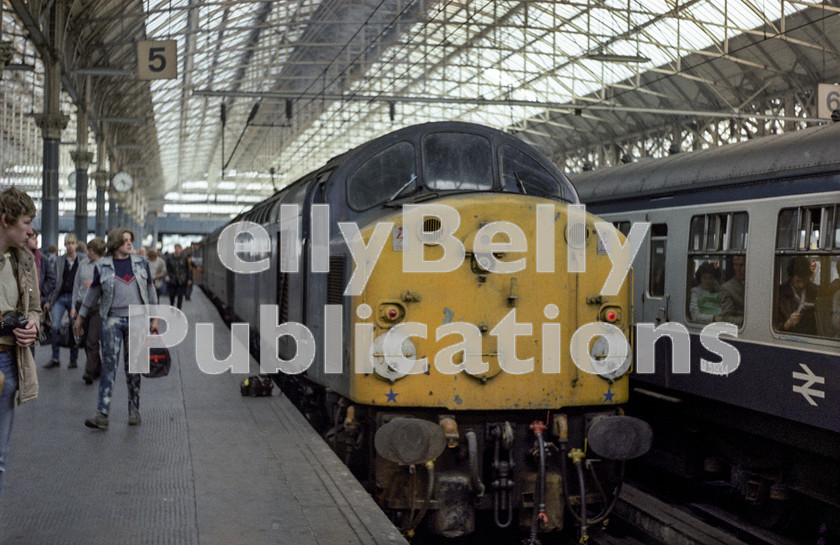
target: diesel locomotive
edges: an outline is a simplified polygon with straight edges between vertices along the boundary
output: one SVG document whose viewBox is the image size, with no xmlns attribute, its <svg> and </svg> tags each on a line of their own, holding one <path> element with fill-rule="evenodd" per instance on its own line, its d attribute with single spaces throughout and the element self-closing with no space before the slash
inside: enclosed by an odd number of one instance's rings
<svg viewBox="0 0 840 545">
<path fill-rule="evenodd" d="M 651 431 L 645 422 L 623 414 L 631 365 L 632 272 L 625 271 L 613 288 L 604 290 L 615 258 L 601 240 L 626 241 L 610 223 L 600 223 L 581 209 L 574 186 L 545 156 L 516 137 L 491 128 L 463 122 L 441 122 L 413 126 L 379 137 L 339 156 L 274 194 L 204 240 L 204 287 L 230 322 L 246 322 L 255 333 L 252 346 L 286 396 L 292 399 L 397 524 L 409 535 L 419 527 L 437 536 L 456 537 L 470 534 L 481 524 L 528 529 L 535 543 L 538 533 L 562 530 L 570 513 L 584 535 L 588 525 L 604 520 L 618 495 L 625 460 L 642 455 L 651 443 Z M 225 253 L 233 249 L 241 263 L 263 264 L 237 273 Z"/>
</svg>

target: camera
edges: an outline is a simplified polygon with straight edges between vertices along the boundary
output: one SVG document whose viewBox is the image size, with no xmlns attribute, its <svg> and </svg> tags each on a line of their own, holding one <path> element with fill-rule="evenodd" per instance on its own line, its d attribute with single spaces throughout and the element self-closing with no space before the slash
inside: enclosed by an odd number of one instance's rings
<svg viewBox="0 0 840 545">
<path fill-rule="evenodd" d="M 5 316 L 0 323 L 0 336 L 7 336 L 12 335 L 13 330 L 26 327 L 28 320 L 25 316 L 17 312 L 12 312 Z"/>
</svg>

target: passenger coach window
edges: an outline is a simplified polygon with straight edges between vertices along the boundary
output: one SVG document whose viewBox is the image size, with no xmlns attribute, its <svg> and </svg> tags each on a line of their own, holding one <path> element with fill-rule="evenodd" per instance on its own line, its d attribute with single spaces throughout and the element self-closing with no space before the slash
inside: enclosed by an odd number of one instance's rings
<svg viewBox="0 0 840 545">
<path fill-rule="evenodd" d="M 653 224 L 651 227 L 651 239 L 650 258 L 648 276 L 649 274 L 649 281 L 648 292 L 650 296 L 657 297 L 664 297 L 665 275 L 666 249 L 667 233 L 667 224 Z"/>
<path fill-rule="evenodd" d="M 493 184 L 493 159 L 490 141 L 481 136 L 464 133 L 435 133 L 424 137 L 423 145 L 424 182 L 427 188 L 434 190 L 490 190 Z"/>
<path fill-rule="evenodd" d="M 500 148 L 502 167 L 502 180 L 504 192 L 520 193 L 537 196 L 569 200 L 565 190 L 554 176 L 532 158 L 515 147 L 505 145 Z"/>
<path fill-rule="evenodd" d="M 748 238 L 748 216 L 746 212 L 730 212 L 692 216 L 690 224 L 688 256 L 687 303 L 687 313 L 688 321 L 702 324 L 720 321 L 732 323 L 740 327 L 744 323 L 746 264 L 746 250 Z"/>
<path fill-rule="evenodd" d="M 827 338 L 840 338 L 840 239 L 840 205 L 832 204 L 782 209 L 779 214 L 776 240 L 775 275 L 773 313 L 773 327 L 778 332 Z"/>
<path fill-rule="evenodd" d="M 387 201 L 401 193 L 401 188 L 408 192 L 413 179 L 416 183 L 415 153 L 413 144 L 406 142 L 399 142 L 373 156 L 360 166 L 348 179 L 348 202 L 353 209 L 362 210 Z"/>
</svg>

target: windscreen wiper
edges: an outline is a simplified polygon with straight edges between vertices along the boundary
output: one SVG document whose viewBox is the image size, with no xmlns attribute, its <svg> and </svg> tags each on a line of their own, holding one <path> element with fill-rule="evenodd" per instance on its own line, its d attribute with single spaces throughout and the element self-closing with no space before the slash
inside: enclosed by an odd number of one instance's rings
<svg viewBox="0 0 840 545">
<path fill-rule="evenodd" d="M 517 182 L 521 190 L 522 194 L 527 194 L 527 193 L 525 189 L 524 184 L 520 176 L 517 171 L 514 171 L 514 175 Z"/>
<path fill-rule="evenodd" d="M 410 185 L 416 181 L 416 175 L 412 173 L 410 180 L 405 184 L 386 201 L 386 203 L 390 203 L 395 199 Z"/>
</svg>

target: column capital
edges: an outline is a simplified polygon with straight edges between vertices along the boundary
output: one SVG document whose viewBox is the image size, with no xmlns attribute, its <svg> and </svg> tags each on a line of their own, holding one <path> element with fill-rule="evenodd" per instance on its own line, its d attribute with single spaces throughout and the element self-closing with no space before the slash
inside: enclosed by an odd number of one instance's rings
<svg viewBox="0 0 840 545">
<path fill-rule="evenodd" d="M 74 150 L 70 152 L 71 157 L 75 164 L 77 170 L 87 170 L 93 160 L 94 155 L 92 152 L 80 150 Z"/>
<path fill-rule="evenodd" d="M 101 170 L 96 170 L 91 175 L 95 181 L 97 189 L 107 189 L 108 180 L 109 176 L 107 171 Z"/>
<path fill-rule="evenodd" d="M 43 138 L 48 139 L 60 139 L 61 132 L 67 125 L 69 121 L 69 117 L 63 114 L 40 113 L 35 115 L 34 117 L 36 125 L 41 129 Z"/>
</svg>

